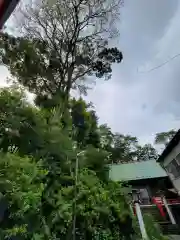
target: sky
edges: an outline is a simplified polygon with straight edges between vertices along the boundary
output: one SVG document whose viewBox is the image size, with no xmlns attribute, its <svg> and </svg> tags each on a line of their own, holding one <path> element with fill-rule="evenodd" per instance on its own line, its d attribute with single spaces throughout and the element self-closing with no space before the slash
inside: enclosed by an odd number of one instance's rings
<svg viewBox="0 0 180 240">
<path fill-rule="evenodd" d="M 167 64 L 153 71 L 148 71 L 161 64 L 180 52 L 180 1 L 176 0 L 171 1 L 169 0 L 124 0 L 124 5 L 121 10 L 121 20 L 118 25 L 120 36 L 116 41 L 117 46 L 122 52 L 124 56 L 123 62 L 114 66 L 111 80 L 104 82 L 100 79 L 97 79 L 96 84 L 93 89 L 89 93 L 86 99 L 93 102 L 98 115 L 100 123 L 106 123 L 111 127 L 114 132 L 119 132 L 125 134 L 130 134 L 138 137 L 141 143 L 152 142 L 156 133 L 173 129 L 178 129 L 180 125 L 180 68 L 180 57 L 173 60 Z M 5 68 L 0 66 L 0 85 L 4 87 L 8 72 Z"/>
<path fill-rule="evenodd" d="M 89 94 L 87 98 L 94 102 L 101 123 L 108 123 L 111 127 L 113 131 L 127 134 L 131 134 L 138 137 L 142 143 L 153 142 L 155 134 L 158 132 L 167 131 L 171 129 L 178 129 L 180 125 L 180 57 L 175 59 L 157 70 L 149 71 L 151 69 L 159 65 L 180 52 L 180 1 L 176 0 L 171 1 L 167 0 L 124 0 L 124 6 L 121 11 L 121 21 L 119 25 L 120 36 L 117 43 L 119 48 L 123 52 L 124 58 L 122 63 L 113 67 L 113 75 L 111 80 L 107 82 L 97 81 L 96 87 Z"/>
</svg>

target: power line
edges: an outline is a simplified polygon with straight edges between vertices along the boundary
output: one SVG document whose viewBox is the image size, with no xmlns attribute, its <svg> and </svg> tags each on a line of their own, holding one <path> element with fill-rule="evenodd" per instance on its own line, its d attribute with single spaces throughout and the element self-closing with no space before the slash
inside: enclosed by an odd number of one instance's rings
<svg viewBox="0 0 180 240">
<path fill-rule="evenodd" d="M 137 71 L 140 73 L 149 73 L 150 72 L 158 69 L 169 63 L 171 61 L 180 56 L 180 53 L 177 54 L 170 58 L 166 61 L 157 66 L 150 69 L 146 71 Z"/>
</svg>

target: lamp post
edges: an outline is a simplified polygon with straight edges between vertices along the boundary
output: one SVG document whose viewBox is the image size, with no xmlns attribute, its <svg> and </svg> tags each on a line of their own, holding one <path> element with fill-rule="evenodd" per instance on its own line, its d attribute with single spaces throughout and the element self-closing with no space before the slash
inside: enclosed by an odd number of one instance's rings
<svg viewBox="0 0 180 240">
<path fill-rule="evenodd" d="M 72 235 L 72 239 L 75 240 L 76 238 L 76 209 L 77 193 L 77 188 L 78 178 L 79 162 L 79 156 L 83 154 L 85 152 L 84 150 L 80 152 L 76 155 L 75 170 L 75 174 L 74 178 L 75 176 L 74 185 L 74 197 L 73 212 L 73 220 Z"/>
</svg>

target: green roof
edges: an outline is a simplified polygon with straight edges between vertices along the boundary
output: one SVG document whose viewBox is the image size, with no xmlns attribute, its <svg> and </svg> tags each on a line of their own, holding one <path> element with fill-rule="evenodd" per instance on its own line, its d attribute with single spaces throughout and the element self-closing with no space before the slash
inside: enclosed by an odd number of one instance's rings
<svg viewBox="0 0 180 240">
<path fill-rule="evenodd" d="M 153 178 L 166 177 L 167 175 L 165 171 L 160 165 L 159 163 L 154 160 L 148 160 L 150 161 L 145 161 L 132 163 L 122 164 L 113 164 L 109 166 L 109 178 L 114 181 L 128 181 L 133 180 L 148 179 Z"/>
</svg>

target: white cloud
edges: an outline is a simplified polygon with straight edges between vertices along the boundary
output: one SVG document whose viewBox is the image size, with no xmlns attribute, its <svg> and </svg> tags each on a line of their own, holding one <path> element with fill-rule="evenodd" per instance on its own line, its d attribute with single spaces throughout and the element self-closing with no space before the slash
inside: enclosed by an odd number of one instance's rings
<svg viewBox="0 0 180 240">
<path fill-rule="evenodd" d="M 9 73 L 6 67 L 1 66 L 0 69 L 0 86 L 3 86 L 1 87 L 6 86 L 7 86 L 7 82 L 6 81 L 8 76 L 9 78 Z"/>
<path fill-rule="evenodd" d="M 94 101 L 100 115 L 101 122 L 108 122 L 114 131 L 118 131 L 124 133 L 130 133 L 140 138 L 141 142 L 153 141 L 154 136 L 156 132 L 165 131 L 170 129 L 179 127 L 179 123 L 180 110 L 178 106 L 179 94 L 179 79 L 180 71 L 179 64 L 180 58 L 175 60 L 174 62 L 156 70 L 148 73 L 138 73 L 137 68 L 147 70 L 165 61 L 167 58 L 180 51 L 179 37 L 180 33 L 179 29 L 180 15 L 180 2 L 164 0 L 156 1 L 140 0 L 134 1 L 126 0 L 124 9 L 122 9 L 122 14 L 120 28 L 121 35 L 119 48 L 123 50 L 124 56 L 123 63 L 114 67 L 113 76 L 109 83 L 101 84 L 94 90 L 93 95 L 89 94 L 89 98 Z M 108 106 L 105 112 L 106 106 Z"/>
</svg>

